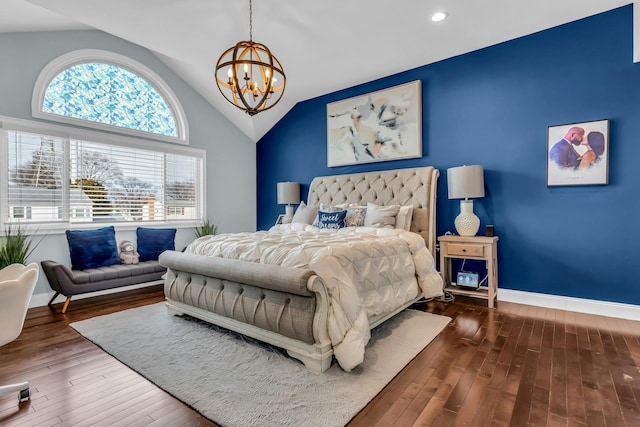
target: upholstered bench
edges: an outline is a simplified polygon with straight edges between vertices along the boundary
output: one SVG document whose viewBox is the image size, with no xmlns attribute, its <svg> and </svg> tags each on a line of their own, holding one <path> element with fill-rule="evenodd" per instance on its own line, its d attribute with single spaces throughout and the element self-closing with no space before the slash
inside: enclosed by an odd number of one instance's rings
<svg viewBox="0 0 640 427">
<path fill-rule="evenodd" d="M 49 302 L 50 306 L 60 293 L 67 298 L 63 306 L 62 313 L 66 312 L 72 296 L 92 292 L 160 280 L 166 271 L 156 260 L 141 262 L 137 264 L 119 264 L 82 270 L 71 270 L 64 265 L 54 261 L 48 260 L 41 262 L 42 268 L 52 289 L 56 292 Z"/>
<path fill-rule="evenodd" d="M 52 289 L 55 293 L 49 302 L 50 307 L 59 294 L 67 297 L 61 313 L 66 313 L 71 296 L 160 280 L 167 270 L 158 263 L 158 256 L 165 250 L 174 250 L 176 229 L 146 228 L 138 227 L 136 230 L 138 255 L 121 260 L 118 251 L 114 226 L 110 226 L 97 229 L 77 230 L 66 230 L 72 268 L 58 262 L 50 260 L 42 261 L 41 265 Z"/>
</svg>

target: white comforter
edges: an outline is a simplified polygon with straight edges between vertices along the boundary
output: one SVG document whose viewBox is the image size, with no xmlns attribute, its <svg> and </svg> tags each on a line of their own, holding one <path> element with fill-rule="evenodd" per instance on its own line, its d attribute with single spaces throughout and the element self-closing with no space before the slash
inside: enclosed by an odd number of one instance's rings
<svg viewBox="0 0 640 427">
<path fill-rule="evenodd" d="M 331 306 L 328 322 L 329 333 L 337 361 L 346 372 L 363 362 L 364 349 L 370 337 L 368 318 L 389 313 L 421 293 L 426 297 L 442 295 L 442 280 L 435 268 L 434 260 L 420 235 L 402 230 L 361 227 L 336 230 L 321 230 L 313 226 L 294 224 L 274 226 L 270 231 L 230 234 L 203 237 L 190 244 L 186 249 L 187 253 L 215 256 L 292 267 L 308 268 L 314 270 L 327 286 Z"/>
</svg>

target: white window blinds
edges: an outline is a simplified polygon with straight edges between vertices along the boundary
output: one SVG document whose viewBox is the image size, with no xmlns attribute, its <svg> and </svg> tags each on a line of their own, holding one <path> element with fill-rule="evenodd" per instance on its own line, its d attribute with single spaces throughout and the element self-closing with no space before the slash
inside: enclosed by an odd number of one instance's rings
<svg viewBox="0 0 640 427">
<path fill-rule="evenodd" d="M 65 198 L 63 160 L 62 153 L 65 140 L 56 137 L 11 131 L 6 131 L 3 140 L 7 141 L 8 181 L 5 190 L 7 195 L 6 212 L 2 213 L 11 221 L 54 222 L 62 220 L 58 211 L 65 206 Z M 31 216 L 27 214 L 30 210 Z"/>
<path fill-rule="evenodd" d="M 72 223 L 95 223 L 188 221 L 192 223 L 203 218 L 203 172 L 204 154 L 198 151 L 193 155 L 176 153 L 176 149 L 169 147 L 164 152 L 161 145 L 157 149 L 148 149 L 149 143 L 140 143 L 141 147 L 43 135 L 12 130 L 3 130 L 3 139 L 6 143 L 8 178 L 6 186 L 3 190 L 8 202 L 1 217 L 7 222 Z"/>
</svg>

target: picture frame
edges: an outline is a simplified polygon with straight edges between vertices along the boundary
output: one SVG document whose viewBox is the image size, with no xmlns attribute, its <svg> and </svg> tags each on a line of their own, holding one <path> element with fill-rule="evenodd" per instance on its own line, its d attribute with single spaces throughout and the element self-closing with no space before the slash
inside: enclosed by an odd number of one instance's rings
<svg viewBox="0 0 640 427">
<path fill-rule="evenodd" d="M 593 121 L 549 126 L 547 134 L 547 186 L 608 185 L 609 141 L 609 119 Z"/>
<path fill-rule="evenodd" d="M 422 157 L 422 137 L 421 82 L 417 80 L 412 82 L 342 100 L 327 104 L 327 166 L 332 167 Z"/>
</svg>

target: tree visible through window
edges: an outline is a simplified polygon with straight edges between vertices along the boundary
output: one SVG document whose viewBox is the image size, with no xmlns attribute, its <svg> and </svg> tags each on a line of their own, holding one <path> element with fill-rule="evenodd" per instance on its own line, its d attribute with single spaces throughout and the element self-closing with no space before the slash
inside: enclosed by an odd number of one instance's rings
<svg viewBox="0 0 640 427">
<path fill-rule="evenodd" d="M 160 135 L 176 137 L 177 133 L 174 114 L 159 92 L 148 82 L 133 72 L 112 64 L 96 62 L 90 62 L 72 66 L 59 73 L 51 82 L 46 90 L 42 104 L 42 112 L 49 113 L 120 127 L 148 132 Z"/>
<path fill-rule="evenodd" d="M 171 153 L 154 150 L 74 139 L 66 139 L 24 132 L 4 130 L 4 139 L 8 144 L 8 180 L 7 186 L 9 221 L 55 222 L 107 222 L 197 220 L 202 217 L 201 186 L 202 157 L 196 155 Z"/>
</svg>

